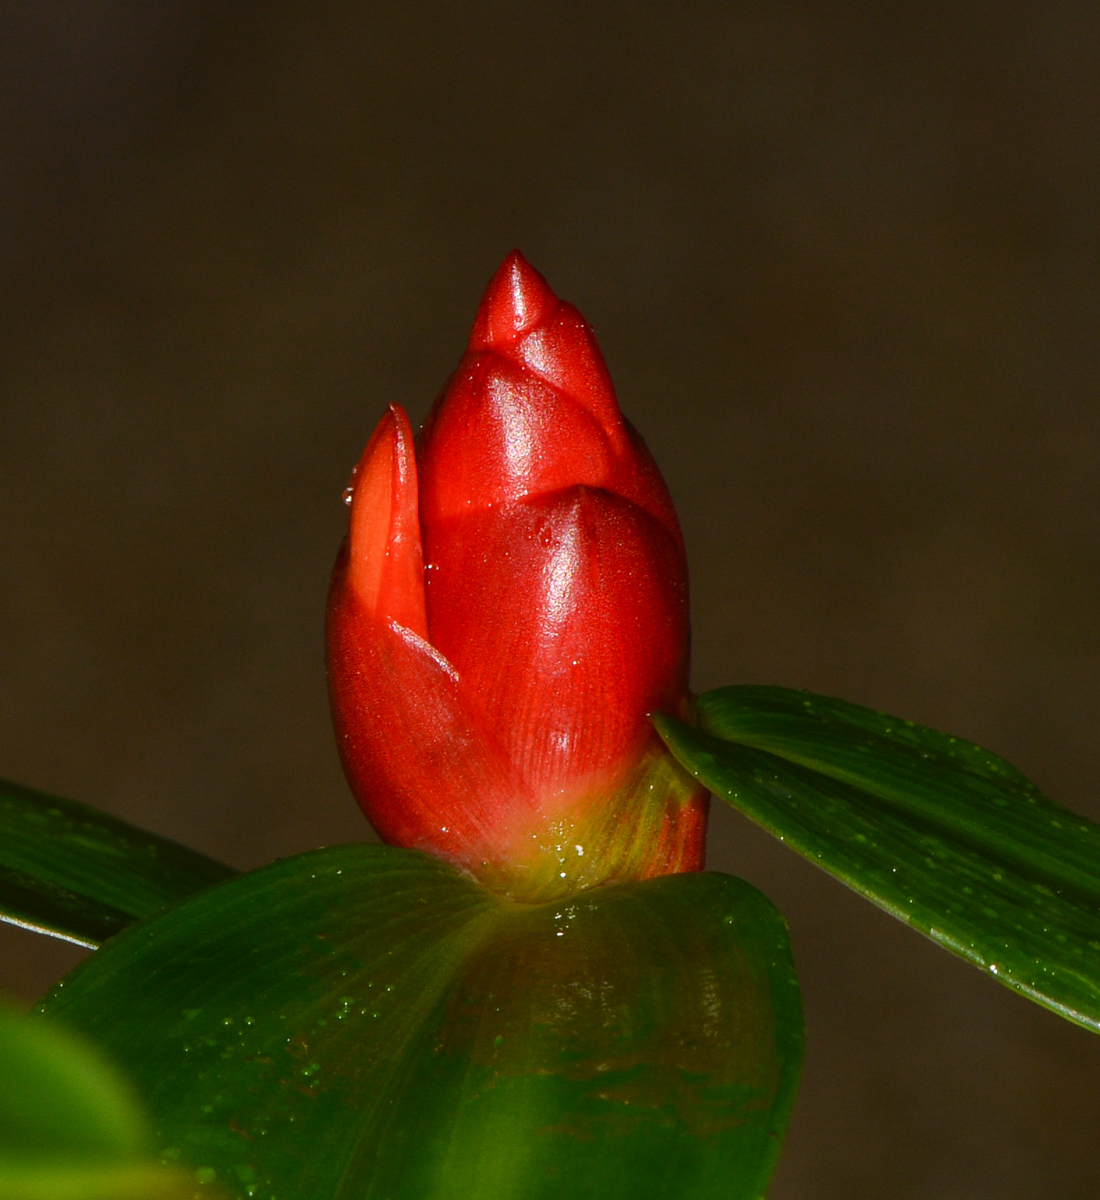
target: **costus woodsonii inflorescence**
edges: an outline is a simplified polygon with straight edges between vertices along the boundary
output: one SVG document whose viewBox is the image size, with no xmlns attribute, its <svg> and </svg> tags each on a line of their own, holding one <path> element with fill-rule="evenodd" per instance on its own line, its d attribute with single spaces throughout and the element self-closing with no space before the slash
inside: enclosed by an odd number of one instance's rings
<svg viewBox="0 0 1100 1200">
<path fill-rule="evenodd" d="M 574 307 L 561 301 L 518 252 L 511 253 L 494 276 L 481 303 L 465 353 L 416 439 L 403 408 L 393 404 L 381 418 L 352 477 L 349 532 L 334 572 L 329 601 L 327 643 L 331 698 L 341 755 L 354 795 L 381 837 L 390 843 L 429 851 L 473 873 L 488 886 L 523 900 L 552 899 L 596 884 L 702 869 L 708 796 L 670 757 L 648 720 L 656 709 L 683 716 L 688 710 L 689 635 L 687 569 L 681 532 L 666 486 L 642 439 L 623 417 L 592 330 Z"/>
</svg>

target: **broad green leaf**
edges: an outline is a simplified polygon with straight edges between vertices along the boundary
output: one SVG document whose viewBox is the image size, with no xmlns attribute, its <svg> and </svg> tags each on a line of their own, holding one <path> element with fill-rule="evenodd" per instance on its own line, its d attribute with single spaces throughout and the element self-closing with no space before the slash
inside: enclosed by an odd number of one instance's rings
<svg viewBox="0 0 1100 1200">
<path fill-rule="evenodd" d="M 196 1192 L 195 1181 L 178 1170 L 168 1170 L 148 1158 L 145 1120 L 130 1089 L 100 1055 L 71 1033 L 0 1009 L 0 1199 L 5 1200 L 185 1200 Z"/>
<path fill-rule="evenodd" d="M 235 876 L 237 872 L 192 850 L 142 830 L 85 805 L 41 793 L 0 780 L 0 919 L 94 948 L 132 923 L 208 886 Z"/>
<path fill-rule="evenodd" d="M 716 874 L 683 875 L 596 889 L 555 904 L 522 905 L 495 896 L 449 867 L 415 851 L 355 843 L 273 863 L 131 928 L 87 960 L 47 998 L 42 1009 L 87 1033 L 114 1054 L 138 1082 L 152 1112 L 164 1158 L 204 1172 L 241 1197 L 327 1200 L 559 1200 L 758 1199 L 771 1175 L 793 1097 L 803 1046 L 800 1003 L 783 921 L 765 898 L 743 881 Z"/>
<path fill-rule="evenodd" d="M 776 687 L 730 687 L 698 698 L 698 729 L 661 715 L 654 721 L 673 753 L 699 780 L 794 849 L 861 894 L 949 950 L 994 975 L 1000 982 L 1087 1028 L 1100 1032 L 1100 827 L 1048 799 L 1013 766 L 977 745 L 845 702 Z"/>
</svg>

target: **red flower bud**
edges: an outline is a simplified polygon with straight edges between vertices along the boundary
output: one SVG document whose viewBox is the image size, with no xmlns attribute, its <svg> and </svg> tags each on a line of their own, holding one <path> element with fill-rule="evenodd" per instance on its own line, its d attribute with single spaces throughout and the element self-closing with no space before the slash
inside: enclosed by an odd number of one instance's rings
<svg viewBox="0 0 1100 1200">
<path fill-rule="evenodd" d="M 547 899 L 604 881 L 702 869 L 707 795 L 677 766 L 653 731 L 647 715 L 658 709 L 682 714 L 687 705 L 688 631 L 687 575 L 682 539 L 668 492 L 642 440 L 622 416 L 592 332 L 575 308 L 560 301 L 517 251 L 495 275 L 480 306 L 466 354 L 428 418 L 415 453 L 409 419 L 396 404 L 380 421 L 353 476 L 350 531 L 334 571 L 327 622 L 330 689 L 340 751 L 353 792 L 384 841 L 434 852 L 520 899 Z"/>
</svg>

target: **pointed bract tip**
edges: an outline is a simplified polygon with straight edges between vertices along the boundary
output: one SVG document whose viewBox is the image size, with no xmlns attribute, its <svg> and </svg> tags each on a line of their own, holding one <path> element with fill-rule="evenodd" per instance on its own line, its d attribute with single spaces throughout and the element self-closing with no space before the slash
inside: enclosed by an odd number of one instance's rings
<svg viewBox="0 0 1100 1200">
<path fill-rule="evenodd" d="M 391 404 L 376 428 L 355 471 L 351 488 L 348 581 L 370 614 L 398 622 L 421 636 L 427 637 L 422 551 L 418 511 L 418 490 L 413 434 L 407 415 L 400 405 Z"/>
<path fill-rule="evenodd" d="M 560 302 L 545 280 L 516 248 L 507 256 L 491 281 L 482 299 L 471 334 L 469 345 L 470 351 L 478 351 L 512 343 L 535 327 L 558 307 Z"/>
</svg>

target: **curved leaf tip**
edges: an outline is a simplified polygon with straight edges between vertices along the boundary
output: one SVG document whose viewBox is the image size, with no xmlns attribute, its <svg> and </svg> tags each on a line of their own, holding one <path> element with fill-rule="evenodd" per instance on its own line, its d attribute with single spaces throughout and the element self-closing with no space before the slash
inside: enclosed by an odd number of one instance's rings
<svg viewBox="0 0 1100 1200">
<path fill-rule="evenodd" d="M 847 702 L 783 688 L 751 686 L 720 689 L 698 698 L 698 728 L 664 715 L 655 715 L 654 724 L 681 764 L 709 788 L 821 868 L 944 947 L 990 973 L 1003 984 L 1086 1028 L 1100 1032 L 1100 827 L 1050 800 L 1012 765 L 978 745 Z"/>
</svg>

